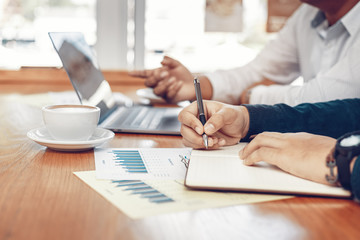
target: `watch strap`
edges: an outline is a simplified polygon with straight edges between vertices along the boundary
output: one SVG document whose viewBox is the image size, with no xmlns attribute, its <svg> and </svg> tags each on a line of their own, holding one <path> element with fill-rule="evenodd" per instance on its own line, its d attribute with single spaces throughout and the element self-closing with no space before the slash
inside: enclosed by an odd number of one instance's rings
<svg viewBox="0 0 360 240">
<path fill-rule="evenodd" d="M 327 156 L 326 159 L 326 165 L 330 170 L 330 174 L 326 174 L 325 179 L 326 177 L 327 182 L 328 182 L 331 184 L 339 185 L 338 176 L 339 175 L 335 175 L 335 171 L 333 170 L 337 167 L 336 165 L 336 161 L 334 157 L 334 155 L 335 147 L 334 147 Z"/>
<path fill-rule="evenodd" d="M 338 170 L 338 177 L 339 181 L 343 188 L 348 189 L 346 190 L 351 190 L 351 180 L 350 167 L 350 163 L 352 159 L 352 157 L 339 154 L 335 154 L 337 168 Z"/>
</svg>

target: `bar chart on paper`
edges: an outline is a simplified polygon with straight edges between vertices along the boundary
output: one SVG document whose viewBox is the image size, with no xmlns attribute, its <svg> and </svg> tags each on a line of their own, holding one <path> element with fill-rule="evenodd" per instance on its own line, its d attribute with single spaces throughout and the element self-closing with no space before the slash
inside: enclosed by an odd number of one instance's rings
<svg viewBox="0 0 360 240">
<path fill-rule="evenodd" d="M 74 174 L 122 211 L 132 218 L 136 219 L 161 214 L 189 210 L 242 204 L 259 202 L 289 198 L 289 196 L 281 195 L 259 194 L 233 193 L 229 192 L 197 191 L 189 190 L 183 185 L 183 181 L 179 180 L 165 180 L 161 179 L 143 180 L 100 180 L 96 178 L 94 171 L 86 171 L 84 172 L 75 172 Z"/>
<path fill-rule="evenodd" d="M 123 168 L 126 171 L 130 173 L 148 173 L 144 161 L 141 156 L 138 150 L 112 150 L 114 157 L 113 161 L 115 166 Z"/>
<path fill-rule="evenodd" d="M 101 148 L 94 151 L 95 156 L 96 174 L 97 178 L 101 179 L 120 180 L 140 180 L 156 178 L 178 179 L 181 180 L 185 178 L 186 168 L 180 156 L 190 156 L 191 150 L 190 148 L 143 148 L 135 149 L 113 148 L 101 149 Z"/>
<path fill-rule="evenodd" d="M 147 183 L 143 181 L 139 180 L 113 180 L 112 183 L 117 185 L 115 185 L 115 187 L 123 190 L 123 191 L 127 191 L 130 195 L 136 195 L 141 198 L 146 199 L 150 202 L 158 204 L 170 202 L 174 202 L 174 199 L 173 199 Z"/>
</svg>

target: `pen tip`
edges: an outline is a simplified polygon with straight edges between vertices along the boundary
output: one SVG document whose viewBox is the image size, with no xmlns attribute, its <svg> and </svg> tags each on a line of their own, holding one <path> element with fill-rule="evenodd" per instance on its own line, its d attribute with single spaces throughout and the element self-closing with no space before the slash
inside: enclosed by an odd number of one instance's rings
<svg viewBox="0 0 360 240">
<path fill-rule="evenodd" d="M 203 136 L 203 141 L 206 149 L 208 149 L 208 138 L 206 134 L 203 134 L 202 138 Z"/>
</svg>

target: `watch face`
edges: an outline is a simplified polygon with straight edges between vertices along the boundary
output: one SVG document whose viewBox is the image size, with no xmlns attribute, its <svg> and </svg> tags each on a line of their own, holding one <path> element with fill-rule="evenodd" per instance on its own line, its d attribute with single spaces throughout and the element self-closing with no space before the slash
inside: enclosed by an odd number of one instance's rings
<svg viewBox="0 0 360 240">
<path fill-rule="evenodd" d="M 352 135 L 348 137 L 341 140 L 340 142 L 340 146 L 343 147 L 351 147 L 356 146 L 360 144 L 360 135 Z"/>
</svg>

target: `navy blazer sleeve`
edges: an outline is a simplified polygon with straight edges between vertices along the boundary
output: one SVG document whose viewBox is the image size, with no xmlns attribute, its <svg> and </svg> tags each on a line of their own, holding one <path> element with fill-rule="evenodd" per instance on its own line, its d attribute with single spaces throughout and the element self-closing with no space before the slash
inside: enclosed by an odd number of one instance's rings
<svg viewBox="0 0 360 240">
<path fill-rule="evenodd" d="M 306 103 L 291 107 L 285 104 L 267 105 L 244 105 L 248 110 L 250 118 L 249 130 L 247 135 L 243 140 L 248 141 L 250 136 L 256 134 L 266 131 L 283 132 L 305 132 L 333 137 L 333 138 L 337 138 L 348 132 L 360 130 L 360 99 L 347 99 L 343 100 L 336 100 L 327 102 L 315 103 Z"/>
<path fill-rule="evenodd" d="M 315 134 L 324 135 L 337 138 L 348 132 L 360 130 L 360 99 L 347 99 L 343 100 L 336 100 L 328 102 L 316 103 L 311 104 L 307 103 L 302 104 L 292 107 L 284 104 L 268 105 L 243 105 L 248 109 L 250 118 L 249 132 L 243 140 L 249 141 L 250 136 L 266 131 L 283 132 L 307 132 Z M 360 201 L 360 155 L 355 162 L 351 177 L 351 184 L 354 197 L 357 201 Z"/>
</svg>

